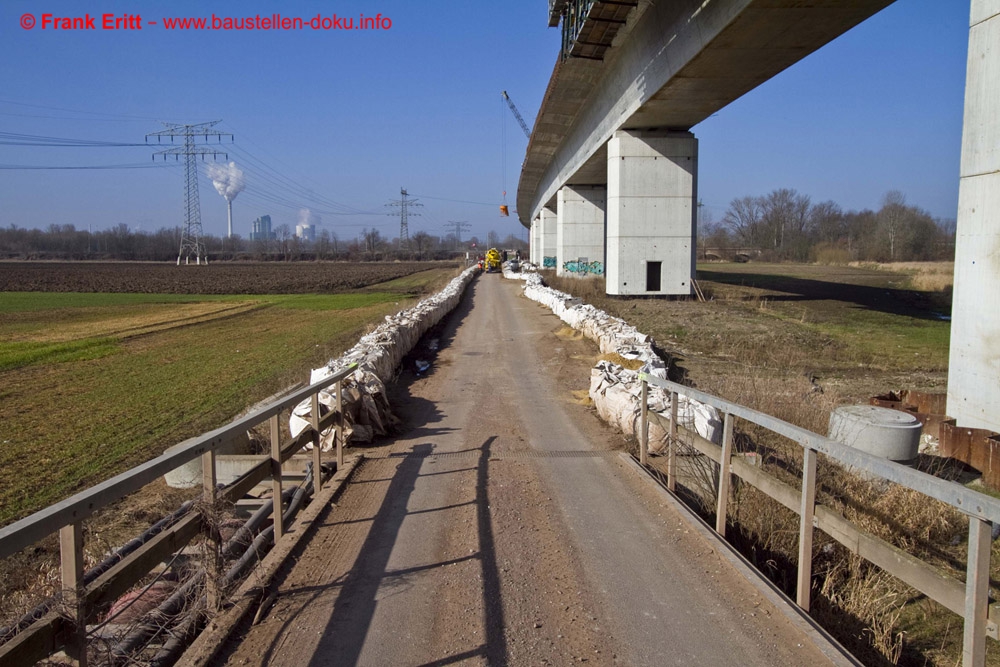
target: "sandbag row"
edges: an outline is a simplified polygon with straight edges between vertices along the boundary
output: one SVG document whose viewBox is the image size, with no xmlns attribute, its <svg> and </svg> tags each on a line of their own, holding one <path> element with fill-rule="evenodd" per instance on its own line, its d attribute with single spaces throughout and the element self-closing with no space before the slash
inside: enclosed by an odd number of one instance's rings
<svg viewBox="0 0 1000 667">
<path fill-rule="evenodd" d="M 545 286 L 539 274 L 529 274 L 524 289 L 527 297 L 548 307 L 562 320 L 598 344 L 603 354 L 614 353 L 625 359 L 638 361 L 642 364 L 641 371 L 653 376 L 667 379 L 666 365 L 654 351 L 652 339 L 628 323 L 563 292 Z M 628 435 L 636 435 L 639 431 L 641 384 L 638 371 L 627 369 L 618 364 L 601 360 L 591 371 L 590 396 L 601 419 Z M 678 424 L 716 443 L 721 441 L 722 423 L 715 408 L 684 397 L 678 397 Z M 662 388 L 650 386 L 648 390 L 648 409 L 670 419 L 670 397 Z M 656 454 L 666 449 L 667 434 L 655 420 L 650 420 L 649 450 Z"/>
<path fill-rule="evenodd" d="M 402 360 L 415 346 L 422 336 L 457 306 L 467 285 L 480 270 L 474 266 L 464 271 L 439 292 L 419 302 L 416 306 L 386 317 L 384 322 L 373 331 L 360 338 L 357 344 L 341 356 L 312 371 L 309 383 L 315 383 L 356 362 L 358 368 L 343 381 L 343 404 L 347 442 L 362 443 L 371 441 L 375 436 L 386 435 L 395 421 L 386 396 L 385 383 L 393 377 Z M 289 421 L 290 431 L 294 437 L 308 426 L 311 418 L 311 399 L 306 399 L 294 409 Z M 319 393 L 320 410 L 323 415 L 336 405 L 336 387 L 332 386 Z M 334 444 L 333 428 L 322 433 L 322 449 L 329 450 Z"/>
<path fill-rule="evenodd" d="M 652 338 L 621 319 L 611 315 L 566 293 L 545 286 L 539 274 L 530 274 L 523 291 L 529 298 L 545 305 L 571 327 L 582 332 L 586 337 L 596 342 L 604 354 L 615 353 L 627 359 L 640 361 L 643 365 L 643 371 L 666 380 L 667 375 L 665 362 L 654 352 Z"/>
<path fill-rule="evenodd" d="M 510 262 L 504 262 L 502 265 L 502 271 L 504 278 L 516 280 L 526 280 L 537 270 L 537 266 L 527 261 L 521 261 L 519 264 L 519 271 L 515 271 L 511 270 Z"/>
</svg>

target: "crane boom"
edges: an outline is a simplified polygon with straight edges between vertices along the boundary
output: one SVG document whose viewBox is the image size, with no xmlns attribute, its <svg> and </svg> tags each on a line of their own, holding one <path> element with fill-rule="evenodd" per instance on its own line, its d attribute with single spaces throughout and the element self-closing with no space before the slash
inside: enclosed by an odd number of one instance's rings
<svg viewBox="0 0 1000 667">
<path fill-rule="evenodd" d="M 526 137 L 530 139 L 531 131 L 520 114 L 512 101 L 509 97 L 506 91 L 502 91 L 502 95 L 507 104 L 517 120 Z"/>
</svg>

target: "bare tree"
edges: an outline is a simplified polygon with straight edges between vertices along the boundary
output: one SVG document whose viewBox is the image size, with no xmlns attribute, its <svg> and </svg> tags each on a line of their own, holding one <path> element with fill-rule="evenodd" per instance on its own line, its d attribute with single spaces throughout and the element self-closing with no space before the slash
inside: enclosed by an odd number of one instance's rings
<svg viewBox="0 0 1000 667">
<path fill-rule="evenodd" d="M 745 196 L 732 200 L 723 218 L 723 223 L 732 229 L 739 241 L 747 245 L 756 246 L 761 232 L 761 197 Z"/>
<path fill-rule="evenodd" d="M 426 231 L 417 231 L 411 238 L 411 242 L 417 254 L 418 259 L 422 259 L 424 253 L 430 246 L 431 237 Z"/>
<path fill-rule="evenodd" d="M 889 248 L 889 261 L 895 261 L 897 240 L 906 215 L 906 208 L 905 197 L 900 190 L 890 190 L 882 198 L 882 206 L 878 213 L 879 224 L 888 238 Z"/>
<path fill-rule="evenodd" d="M 810 211 L 811 227 L 818 237 L 820 241 L 831 244 L 836 243 L 845 237 L 847 230 L 843 211 L 839 205 L 829 200 L 814 205 Z"/>
</svg>

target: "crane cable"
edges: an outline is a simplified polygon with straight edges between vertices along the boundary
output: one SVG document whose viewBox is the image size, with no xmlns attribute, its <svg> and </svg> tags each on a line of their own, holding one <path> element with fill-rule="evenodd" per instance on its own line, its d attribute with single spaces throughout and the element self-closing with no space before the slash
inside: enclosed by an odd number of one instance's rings
<svg viewBox="0 0 1000 667">
<path fill-rule="evenodd" d="M 507 190 L 506 191 L 507 184 L 506 180 L 507 172 L 507 162 L 506 149 L 507 145 L 506 138 L 506 115 L 504 94 L 502 93 L 500 103 L 501 139 L 501 170 L 502 192 L 502 203 L 500 206 L 500 213 L 501 217 L 505 217 L 509 216 L 509 209 L 506 198 Z"/>
<path fill-rule="evenodd" d="M 506 115 L 504 107 L 504 101 L 501 95 L 500 105 L 501 135 L 501 167 L 503 199 L 503 204 L 506 205 L 506 177 L 507 173 L 506 164 Z"/>
</svg>

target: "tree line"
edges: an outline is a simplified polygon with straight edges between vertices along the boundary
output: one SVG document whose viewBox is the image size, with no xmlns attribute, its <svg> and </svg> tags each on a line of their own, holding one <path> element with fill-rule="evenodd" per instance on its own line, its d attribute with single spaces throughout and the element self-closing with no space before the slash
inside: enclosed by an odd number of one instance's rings
<svg viewBox="0 0 1000 667">
<path fill-rule="evenodd" d="M 793 189 L 782 188 L 761 196 L 744 196 L 732 200 L 720 221 L 714 221 L 708 216 L 699 216 L 699 257 L 743 255 L 778 261 L 815 261 L 831 263 L 854 261 L 873 261 L 878 262 L 946 260 L 954 257 L 954 220 L 935 218 L 919 207 L 907 204 L 904 194 L 895 189 L 884 194 L 879 210 L 845 211 L 834 201 L 813 203 L 810 197 Z"/>
<path fill-rule="evenodd" d="M 362 261 L 403 260 L 434 260 L 449 259 L 466 252 L 479 253 L 492 246 L 527 251 L 527 244 L 512 233 L 501 239 L 495 231 L 488 232 L 485 246 L 476 236 L 461 241 L 452 234 L 438 236 L 422 231 L 412 234 L 408 242 L 401 244 L 399 238 L 386 237 L 377 228 L 364 229 L 356 236 L 342 238 L 334 231 L 325 228 L 318 231 L 314 240 L 294 236 L 289 225 L 279 225 L 273 229 L 273 239 L 251 240 L 236 236 L 230 238 L 205 235 L 202 239 L 211 260 L 296 261 L 319 260 Z M 153 232 L 131 229 L 124 222 L 109 229 L 95 231 L 80 229 L 71 224 L 52 224 L 45 229 L 23 228 L 13 225 L 0 229 L 0 259 L 171 261 L 177 260 L 181 237 L 181 227 L 163 228 Z"/>
</svg>

